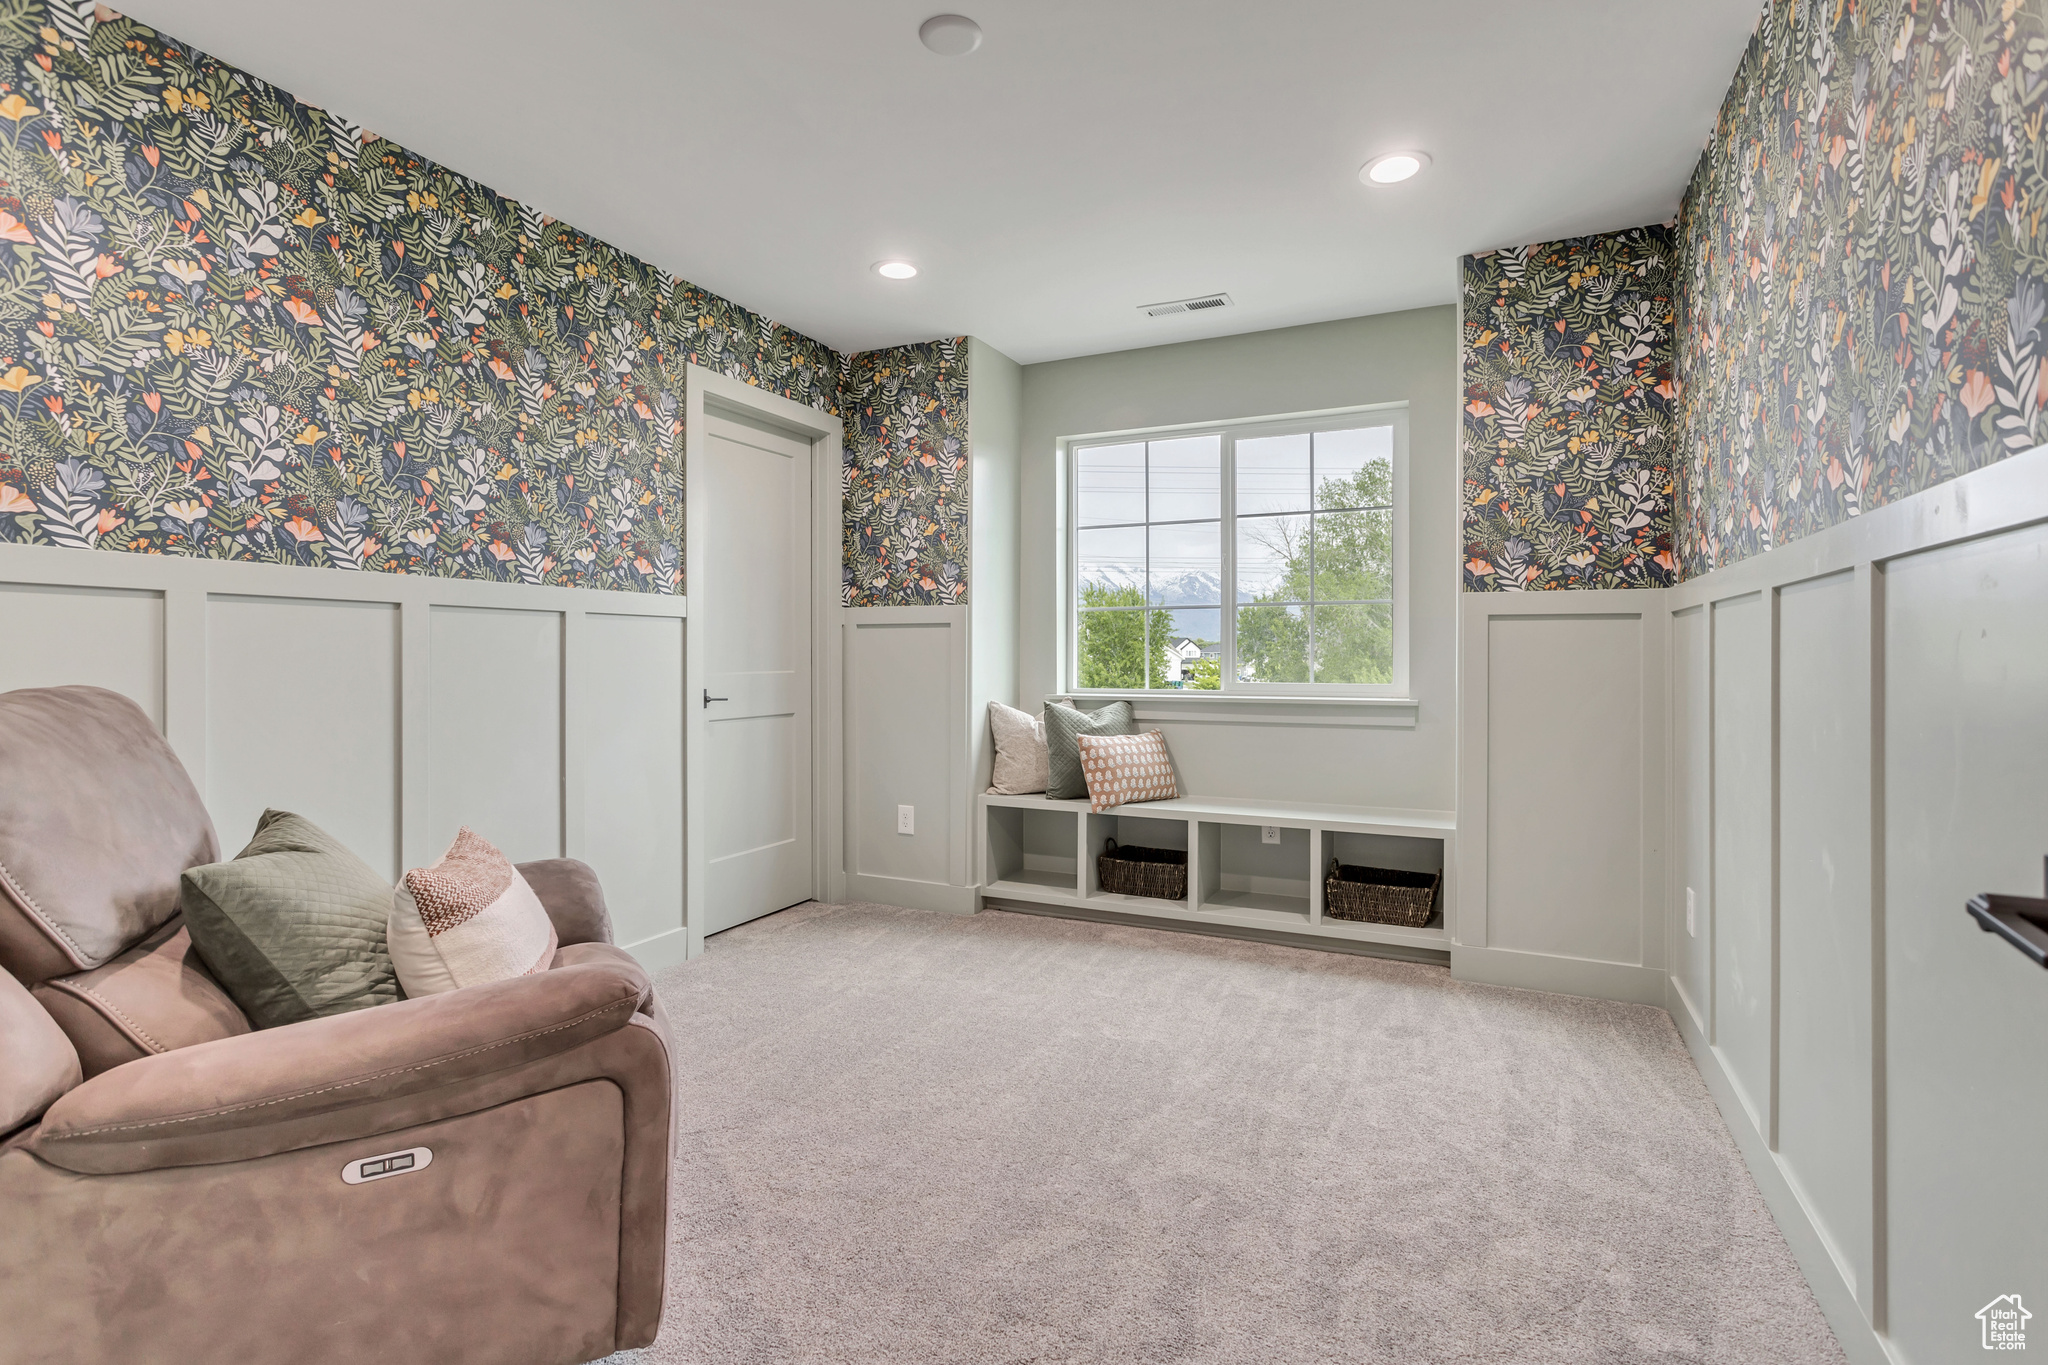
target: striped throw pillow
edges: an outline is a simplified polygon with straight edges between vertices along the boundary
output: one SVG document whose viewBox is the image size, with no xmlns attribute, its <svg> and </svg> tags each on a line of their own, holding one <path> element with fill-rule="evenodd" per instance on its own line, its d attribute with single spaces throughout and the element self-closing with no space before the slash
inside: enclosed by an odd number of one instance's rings
<svg viewBox="0 0 2048 1365">
<path fill-rule="evenodd" d="M 1163 735 L 1154 730 L 1136 734 L 1112 736 L 1078 735 L 1077 746 L 1093 812 L 1128 803 L 1172 799 L 1178 796 L 1177 782 Z"/>
</svg>

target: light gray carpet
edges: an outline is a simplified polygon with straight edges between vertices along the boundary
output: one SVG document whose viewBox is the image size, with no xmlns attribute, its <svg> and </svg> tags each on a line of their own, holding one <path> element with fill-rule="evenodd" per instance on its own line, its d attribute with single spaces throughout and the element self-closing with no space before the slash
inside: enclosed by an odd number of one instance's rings
<svg viewBox="0 0 2048 1365">
<path fill-rule="evenodd" d="M 1668 1017 L 1655 1009 L 1460 984 L 1435 967 L 996 912 L 959 918 L 875 905 L 804 906 L 729 932 L 659 983 L 681 1043 L 677 1182 L 667 1318 L 658 1344 L 615 1363 L 896 1362 L 1834 1362 L 1844 1360 Z"/>
</svg>

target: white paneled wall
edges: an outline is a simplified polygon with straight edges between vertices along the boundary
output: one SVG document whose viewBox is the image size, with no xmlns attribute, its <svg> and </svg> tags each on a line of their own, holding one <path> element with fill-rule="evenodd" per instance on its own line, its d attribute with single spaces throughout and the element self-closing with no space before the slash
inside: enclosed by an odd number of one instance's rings
<svg viewBox="0 0 2048 1365">
<path fill-rule="evenodd" d="M 2048 974 L 1960 917 L 1963 898 L 1985 890 L 2040 895 L 2048 837 L 2048 524 L 2036 523 L 1896 558 L 1882 572 L 1882 941 L 1883 1186 L 1881 1237 L 1888 1263 L 1884 1308 L 1892 1337 L 1915 1363 L 1956 1358 L 1955 1332 L 1995 1294 L 2027 1290 L 2048 1301 L 2048 1183 L 2020 1172 L 2038 1165 L 2048 1121 Z M 1959 514 L 2048 516 L 2037 453 L 2031 497 L 2005 502 L 1996 486 L 1954 509 Z"/>
<path fill-rule="evenodd" d="M 1488 767 L 1486 944 L 1511 951 L 1557 954 L 1600 962 L 1641 965 L 1640 916 L 1611 913 L 1614 906 L 1640 902 L 1642 879 L 1639 821 L 1642 727 L 1639 659 L 1644 623 L 1638 615 L 1500 616 L 1488 621 L 1489 762 Z M 1570 867 L 1559 867 L 1553 851 L 1570 845 L 1581 851 Z M 1597 749 L 1586 742 L 1593 735 L 1603 736 Z"/>
<path fill-rule="evenodd" d="M 160 727 L 164 721 L 164 597 L 163 592 L 35 582 L 0 583 L 0 691 L 83 682 L 120 692 L 135 701 Z"/>
<path fill-rule="evenodd" d="M 400 865 L 400 708 L 401 609 L 396 603 L 209 594 L 206 600 L 205 679 L 206 796 L 226 856 L 241 848 L 264 809 L 274 807 L 300 813 L 337 837 L 383 876 L 395 880 L 404 870 Z M 281 741 L 280 729 L 300 731 L 298 741 Z"/>
<path fill-rule="evenodd" d="M 677 775 L 684 748 L 684 716 L 675 701 L 683 696 L 684 622 L 680 617 L 636 615 L 594 610 L 583 615 L 581 638 L 572 648 L 586 683 L 583 705 L 571 712 L 584 726 L 582 858 L 605 872 L 607 882 L 640 889 L 631 901 L 613 895 L 610 904 L 616 937 L 627 943 L 657 938 L 673 925 L 668 908 L 683 903 L 685 870 L 681 839 L 649 838 L 648 830 L 683 830 L 685 793 Z M 632 727 L 606 721 L 607 711 L 638 718 Z"/>
<path fill-rule="evenodd" d="M 427 608 L 428 699 L 426 842 L 443 848 L 464 825 L 483 833 L 516 861 L 558 856 L 562 845 L 562 616 L 557 612 L 431 605 Z"/>
<path fill-rule="evenodd" d="M 1668 681 L 1667 781 L 1650 773 L 1658 755 L 1643 752 L 1645 809 L 1668 808 L 1666 838 L 1668 876 L 1652 896 L 1664 931 L 1667 1004 L 1850 1358 L 1926 1365 L 1976 1353 L 1976 1311 L 2001 1293 L 2048 1294 L 2048 1187 L 2014 1175 L 2048 1130 L 2048 975 L 1967 919 L 1962 903 L 1980 890 L 2039 895 L 2048 840 L 2048 449 L 1981 470 L 1767 554 L 1638 599 L 1662 623 Z M 1487 687 L 1538 690 L 1490 711 L 1528 725 L 1549 706 L 1568 725 L 1581 719 L 1574 697 L 1579 675 L 1545 668 L 1525 648 L 1513 668 L 1486 670 Z M 1502 754 L 1497 720 L 1486 765 L 1468 754 L 1465 773 L 1494 773 L 1490 811 L 1525 773 Z M 1586 761 L 1582 780 L 1617 781 L 1632 729 L 1624 714 L 1607 756 Z M 1614 856 L 1606 833 L 1589 832 L 1551 859 L 1556 868 Z M 1582 940 L 1583 925 L 1557 919 L 1558 944 Z M 1607 888 L 1617 933 L 1629 909 Z M 1610 646 L 1600 655 L 1619 667 L 1628 651 Z M 1489 924 L 1518 913 L 1495 904 Z"/>
<path fill-rule="evenodd" d="M 1772 783 L 1772 607 L 1759 592 L 1712 602 L 1711 690 L 1713 717 L 1711 757 L 1713 837 L 1712 993 L 1716 1043 L 1754 1124 L 1768 1130 L 1773 1113 L 1775 1049 L 1773 953 L 1775 939 Z"/>
<path fill-rule="evenodd" d="M 1852 570 L 1785 585 L 1778 596 L 1778 1040 L 1777 1150 L 1780 1164 L 1852 1292 L 1866 1290 L 1872 1277 L 1871 1022 L 1871 759 L 1868 606 Z"/>
<path fill-rule="evenodd" d="M 1689 831 L 1709 829 L 1712 800 L 1710 651 L 1710 616 L 1704 607 L 1695 606 L 1670 614 L 1670 863 L 1675 886 L 1690 889 L 1691 916 L 1686 913 L 1687 897 L 1681 889 L 1677 916 L 1672 926 L 1670 965 L 1678 1006 L 1687 1010 L 1699 1028 L 1709 1027 L 1713 988 L 1711 916 L 1712 874 L 1712 840 L 1688 838 Z"/>
<path fill-rule="evenodd" d="M 963 913 L 974 911 L 976 891 L 969 878 L 969 838 L 972 807 L 971 772 L 986 716 L 968 714 L 969 615 L 967 607 L 905 606 L 843 609 L 842 614 L 846 767 L 845 833 L 846 893 L 852 899 Z M 914 808 L 914 834 L 897 832 L 898 806 Z"/>
<path fill-rule="evenodd" d="M 129 695 L 161 725 L 209 805 L 226 856 L 242 847 L 266 806 L 297 810 L 330 831 L 387 877 L 432 861 L 465 823 L 519 860 L 568 855 L 588 860 L 603 879 L 617 938 L 654 966 L 684 957 L 687 941 L 683 881 L 683 599 L 263 565 L 0 545 L 0 688 L 94 683 Z"/>
<path fill-rule="evenodd" d="M 2048 448 L 1989 467 L 1777 550 L 1660 592 L 1467 595 L 1463 609 L 1459 822 L 1462 886 L 1452 970 L 1461 976 L 1666 1004 L 1851 1360 L 1929 1365 L 1978 1353 L 1976 1311 L 2001 1293 L 2048 1298 L 2048 1185 L 2022 1175 L 2048 1129 L 2048 974 L 1974 925 L 1962 903 L 1980 890 L 2039 895 L 2048 847 Z"/>
<path fill-rule="evenodd" d="M 1457 843 L 1459 893 L 1452 930 L 1452 971 L 1462 979 L 1658 1003 L 1663 999 L 1662 867 L 1665 619 L 1653 592 L 1590 591 L 1534 594 L 1467 594 L 1463 597 Z"/>
</svg>

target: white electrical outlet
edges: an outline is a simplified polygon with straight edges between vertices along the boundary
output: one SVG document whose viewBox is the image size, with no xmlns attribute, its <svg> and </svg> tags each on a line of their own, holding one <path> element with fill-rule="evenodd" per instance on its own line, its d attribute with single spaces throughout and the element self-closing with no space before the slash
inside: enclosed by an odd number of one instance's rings
<svg viewBox="0 0 2048 1365">
<path fill-rule="evenodd" d="M 897 819 L 897 833 L 905 835 L 912 835 L 915 831 L 915 818 L 914 805 L 899 805 Z"/>
<path fill-rule="evenodd" d="M 1686 887 L 1686 909 L 1685 913 L 1686 929 L 1689 936 L 1697 937 L 1696 920 L 1696 896 L 1693 888 Z"/>
<path fill-rule="evenodd" d="M 1279 826 L 1262 826 L 1262 843 L 1269 844 L 1279 844 L 1281 840 L 1281 832 Z"/>
</svg>

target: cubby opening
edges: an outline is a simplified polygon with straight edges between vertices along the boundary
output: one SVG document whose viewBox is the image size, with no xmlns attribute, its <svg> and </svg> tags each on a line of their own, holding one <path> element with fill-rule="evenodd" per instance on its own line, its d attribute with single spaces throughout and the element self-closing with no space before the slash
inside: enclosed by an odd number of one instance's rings
<svg viewBox="0 0 2048 1365">
<path fill-rule="evenodd" d="M 1262 825 L 1202 822 L 1200 831 L 1198 880 L 1201 908 L 1307 923 L 1311 915 L 1310 832 L 1305 828 L 1278 826 L 1279 842 L 1264 843 Z"/>
<path fill-rule="evenodd" d="M 1330 858 L 1346 865 L 1435 874 L 1439 879 L 1435 907 L 1425 929 L 1443 926 L 1443 898 L 1441 880 L 1444 870 L 1444 841 L 1435 838 L 1338 831 L 1325 831 L 1323 838 L 1323 866 L 1316 871 L 1319 878 L 1327 875 Z"/>
<path fill-rule="evenodd" d="M 1085 880 L 1088 895 L 1110 894 L 1101 885 L 1097 858 L 1106 851 L 1106 842 L 1113 838 L 1119 847 L 1130 846 L 1186 852 L 1189 846 L 1189 827 L 1187 821 L 1116 813 L 1087 814 L 1087 832 Z M 1164 903 L 1185 904 L 1184 899 Z"/>
<path fill-rule="evenodd" d="M 989 865 L 986 873 L 990 882 L 1035 886 L 1075 893 L 1077 889 L 1076 812 L 1064 810 L 1038 810 L 992 805 L 986 809 Z"/>
</svg>

